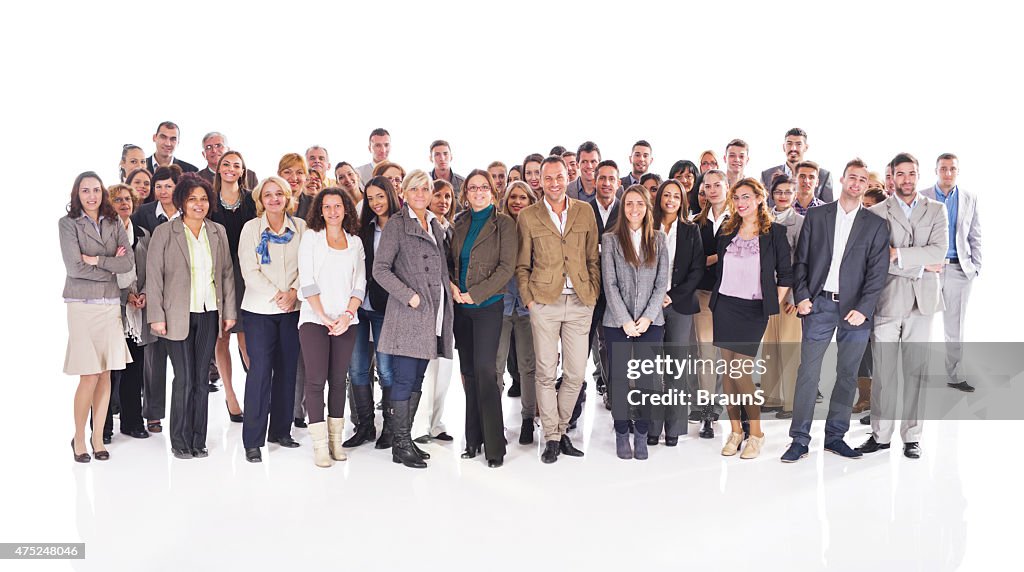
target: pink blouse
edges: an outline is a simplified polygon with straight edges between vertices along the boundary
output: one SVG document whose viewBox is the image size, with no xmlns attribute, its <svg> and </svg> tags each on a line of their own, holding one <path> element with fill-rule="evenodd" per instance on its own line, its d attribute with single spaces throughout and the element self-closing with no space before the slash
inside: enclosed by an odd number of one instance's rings
<svg viewBox="0 0 1024 572">
<path fill-rule="evenodd" d="M 760 257 L 759 236 L 748 240 L 743 239 L 737 234 L 727 247 L 723 262 L 722 280 L 719 290 L 720 294 L 748 300 L 761 300 L 763 296 L 760 277 Z"/>
</svg>

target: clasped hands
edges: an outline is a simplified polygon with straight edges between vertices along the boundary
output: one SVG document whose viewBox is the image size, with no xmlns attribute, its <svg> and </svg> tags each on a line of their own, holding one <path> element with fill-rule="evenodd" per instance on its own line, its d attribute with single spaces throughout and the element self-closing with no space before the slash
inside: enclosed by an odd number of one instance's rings
<svg viewBox="0 0 1024 572">
<path fill-rule="evenodd" d="M 623 324 L 622 328 L 627 337 L 633 338 L 638 337 L 647 331 L 652 322 L 648 317 L 642 317 L 633 322 L 627 322 Z"/>
</svg>

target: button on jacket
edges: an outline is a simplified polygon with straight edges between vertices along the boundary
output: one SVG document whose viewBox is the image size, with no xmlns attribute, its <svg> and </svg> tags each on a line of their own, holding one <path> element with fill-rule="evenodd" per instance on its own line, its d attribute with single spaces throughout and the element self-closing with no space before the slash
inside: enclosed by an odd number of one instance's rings
<svg viewBox="0 0 1024 572">
<path fill-rule="evenodd" d="M 61 250 L 67 274 L 63 294 L 63 298 L 73 300 L 120 299 L 121 293 L 115 275 L 131 271 L 135 264 L 131 243 L 123 226 L 116 218 L 110 219 L 104 218 L 99 221 L 99 235 L 91 220 L 86 215 L 73 219 L 65 215 L 59 219 L 59 233 Z M 82 259 L 82 255 L 99 257 L 96 265 L 85 264 Z M 126 254 L 122 256 L 113 256 L 119 247 L 125 247 Z"/>
<path fill-rule="evenodd" d="M 564 236 L 559 232 L 552 221 L 543 199 L 523 209 L 518 216 L 519 249 L 516 270 L 517 283 L 523 302 L 527 306 L 534 301 L 544 304 L 555 303 L 562 294 L 566 278 L 570 279 L 577 296 L 584 305 L 592 306 L 596 304 L 600 290 L 600 275 L 598 249 L 599 239 L 597 225 L 592 208 L 589 203 L 567 198 L 568 202 Z"/>
<path fill-rule="evenodd" d="M 466 290 L 474 301 L 479 304 L 498 293 L 502 293 L 514 273 L 518 244 L 515 223 L 509 216 L 499 213 L 495 209 L 480 231 L 472 245 L 466 280 Z M 460 275 L 461 254 L 472 220 L 472 211 L 468 209 L 457 217 L 452 227 L 453 231 L 451 245 L 452 278 L 455 282 Z"/>
</svg>

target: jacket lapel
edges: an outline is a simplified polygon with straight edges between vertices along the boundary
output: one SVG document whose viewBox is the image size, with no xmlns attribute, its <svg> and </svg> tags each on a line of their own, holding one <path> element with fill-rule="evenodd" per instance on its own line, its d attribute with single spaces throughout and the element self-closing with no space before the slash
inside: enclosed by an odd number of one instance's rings
<svg viewBox="0 0 1024 572">
<path fill-rule="evenodd" d="M 217 274 L 218 264 L 218 260 L 219 242 L 221 238 L 219 231 L 209 220 L 205 226 L 211 254 L 212 268 L 215 275 Z"/>
<path fill-rule="evenodd" d="M 829 209 L 829 216 L 826 217 L 826 222 L 827 226 L 825 235 L 827 244 L 827 251 L 830 262 L 834 251 L 835 235 L 835 230 L 836 220 L 839 215 L 838 212 L 838 202 L 827 203 L 824 208 Z"/>
<path fill-rule="evenodd" d="M 556 235 L 561 235 L 558 229 L 552 221 L 546 204 L 541 203 L 547 199 L 542 197 L 540 202 L 536 204 L 538 208 L 535 211 L 535 215 L 539 220 L 541 225 L 547 228 Z"/>
<path fill-rule="evenodd" d="M 475 240 L 475 241 L 471 250 L 475 250 L 478 245 L 487 237 L 496 232 L 496 225 L 494 212 L 484 224 Z"/>
<path fill-rule="evenodd" d="M 187 240 L 183 232 L 192 232 L 186 229 L 180 217 L 165 224 L 171 225 L 170 228 L 173 241 L 178 245 L 181 252 L 186 263 L 186 267 L 191 271 L 191 262 Z"/>
<path fill-rule="evenodd" d="M 901 206 L 896 202 L 902 200 L 894 194 L 887 201 L 888 216 L 889 220 L 894 222 L 902 228 L 907 235 L 912 236 L 912 230 L 910 222 L 904 214 Z M 893 244 L 895 244 L 896 240 L 893 240 Z"/>
<path fill-rule="evenodd" d="M 852 244 L 859 239 L 859 233 L 862 228 L 866 224 L 865 220 L 869 213 L 862 206 L 859 210 L 851 227 L 842 257 L 841 262 L 844 262 L 851 249 Z M 839 204 L 836 201 L 834 204 Z"/>
<path fill-rule="evenodd" d="M 579 214 L 581 205 L 575 203 L 571 200 L 567 198 L 567 212 L 565 226 L 566 231 L 571 228 L 575 220 Z"/>
</svg>

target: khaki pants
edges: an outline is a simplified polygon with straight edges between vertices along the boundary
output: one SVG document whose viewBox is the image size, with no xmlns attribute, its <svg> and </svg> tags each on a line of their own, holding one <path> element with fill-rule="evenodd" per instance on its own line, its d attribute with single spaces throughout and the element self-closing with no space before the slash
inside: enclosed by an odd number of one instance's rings
<svg viewBox="0 0 1024 572">
<path fill-rule="evenodd" d="M 713 346 L 713 317 L 709 306 L 710 302 L 711 292 L 697 289 L 696 293 L 699 305 L 699 312 L 693 315 L 693 323 L 695 338 L 698 345 L 697 349 L 698 357 L 703 360 L 718 360 L 718 349 Z M 715 373 L 704 368 L 698 374 L 699 389 L 714 393 L 722 393 L 722 388 L 719 378 Z M 713 407 L 715 414 L 721 414 L 723 407 L 717 403 Z"/>
<path fill-rule="evenodd" d="M 793 406 L 797 372 L 800 360 L 801 321 L 797 314 L 780 314 L 770 316 L 761 349 L 762 356 L 771 356 L 765 362 L 767 370 L 761 377 L 760 382 L 765 398 L 765 406 L 772 407 L 782 406 L 785 411 L 793 411 Z"/>
<path fill-rule="evenodd" d="M 586 367 L 589 331 L 594 307 L 582 304 L 576 295 L 563 295 L 553 304 L 534 304 L 530 314 L 536 364 L 536 397 L 546 441 L 558 441 L 565 432 L 583 382 Z M 561 342 L 563 380 L 559 390 L 555 389 L 559 352 L 559 342 Z"/>
</svg>

